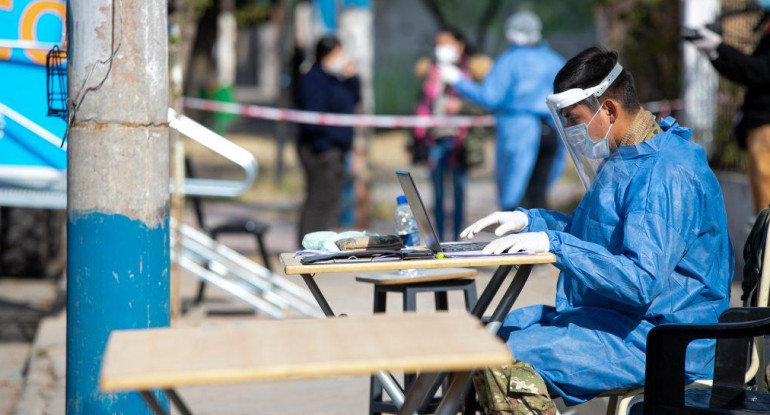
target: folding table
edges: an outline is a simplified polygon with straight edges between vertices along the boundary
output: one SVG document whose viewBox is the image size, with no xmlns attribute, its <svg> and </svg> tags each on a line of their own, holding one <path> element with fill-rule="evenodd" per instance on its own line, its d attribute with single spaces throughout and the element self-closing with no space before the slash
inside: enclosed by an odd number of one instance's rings
<svg viewBox="0 0 770 415">
<path fill-rule="evenodd" d="M 377 272 L 410 269 L 498 267 L 496 271 L 481 294 L 471 314 L 480 320 L 513 267 L 518 265 L 518 270 L 495 309 L 486 327 L 488 332 L 496 334 L 528 279 L 533 265 L 540 264 L 554 263 L 556 258 L 554 254 L 523 254 L 484 256 L 467 256 L 436 259 L 422 259 L 394 261 L 317 264 L 303 265 L 291 252 L 279 255 L 285 275 L 300 275 L 327 317 L 335 317 L 334 312 L 313 277 L 320 274 Z M 421 373 L 406 394 L 389 372 L 381 371 L 375 374 L 386 392 L 400 409 L 399 413 L 410 414 L 422 412 L 440 386 L 447 374 L 438 372 Z M 470 386 L 472 372 L 468 372 L 454 374 L 450 380 L 450 386 L 435 413 L 439 414 L 456 414 L 465 392 Z"/>
</svg>

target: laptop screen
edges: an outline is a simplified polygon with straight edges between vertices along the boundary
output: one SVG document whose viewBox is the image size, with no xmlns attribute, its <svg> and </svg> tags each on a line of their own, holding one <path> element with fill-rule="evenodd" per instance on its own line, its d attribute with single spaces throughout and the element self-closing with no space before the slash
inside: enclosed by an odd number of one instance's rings
<svg viewBox="0 0 770 415">
<path fill-rule="evenodd" d="M 434 252 L 441 252 L 440 242 L 436 233 L 430 221 L 429 217 L 413 179 L 410 173 L 405 171 L 397 171 L 396 173 L 400 184 L 417 224 L 422 242 L 424 245 Z"/>
</svg>

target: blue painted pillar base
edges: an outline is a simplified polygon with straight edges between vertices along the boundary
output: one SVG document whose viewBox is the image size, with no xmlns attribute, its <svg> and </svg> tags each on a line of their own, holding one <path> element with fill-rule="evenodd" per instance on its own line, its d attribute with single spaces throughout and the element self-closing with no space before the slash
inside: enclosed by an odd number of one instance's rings
<svg viewBox="0 0 770 415">
<path fill-rule="evenodd" d="M 67 358 L 66 379 L 68 415 L 116 414 L 137 415 L 150 413 L 140 395 L 134 392 L 129 393 L 109 394 L 98 392 L 98 382 L 102 359 L 111 330 L 169 326 L 169 238 L 168 214 L 160 225 L 151 228 L 142 222 L 123 215 L 96 213 L 72 213 L 68 219 L 67 247 L 68 251 L 67 286 Z"/>
</svg>

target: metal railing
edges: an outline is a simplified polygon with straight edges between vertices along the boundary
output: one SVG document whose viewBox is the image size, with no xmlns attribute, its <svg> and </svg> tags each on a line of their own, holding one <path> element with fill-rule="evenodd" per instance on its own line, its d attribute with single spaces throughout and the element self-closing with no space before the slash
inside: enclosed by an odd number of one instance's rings
<svg viewBox="0 0 770 415">
<path fill-rule="evenodd" d="M 182 252 L 179 264 L 185 271 L 223 290 L 257 310 L 263 312 L 272 318 L 283 318 L 285 309 L 291 309 L 306 316 L 320 318 L 323 314 L 310 293 L 306 290 L 284 278 L 273 273 L 264 267 L 188 225 L 183 224 L 180 229 Z M 172 221 L 172 227 L 177 227 L 176 223 Z"/>
<path fill-rule="evenodd" d="M 178 114 L 169 108 L 169 126 L 240 167 L 244 174 L 243 180 L 233 180 L 194 178 L 186 178 L 184 188 L 184 194 L 196 196 L 219 197 L 238 197 L 247 191 L 257 178 L 258 163 L 251 153 L 189 118 Z M 66 172 L 55 168 L 42 166 L 38 167 L 0 166 L 0 206 L 6 206 L 62 209 L 66 209 Z M 67 152 L 67 143 L 62 144 L 61 138 L 4 104 L 0 102 L 0 115 L 6 117 L 61 151 Z"/>
<path fill-rule="evenodd" d="M 179 258 L 171 257 L 189 274 L 215 286 L 241 301 L 273 318 L 284 318 L 286 310 L 292 310 L 305 316 L 322 317 L 322 313 L 308 291 L 222 244 L 188 225 L 182 225 L 180 229 L 181 254 Z M 250 152 L 191 119 L 168 109 L 169 126 L 242 168 L 244 173 L 244 180 L 230 180 L 186 178 L 183 193 L 187 195 L 230 198 L 240 196 L 249 189 L 256 179 L 258 170 L 257 161 Z M 0 206 L 58 209 L 66 209 L 66 171 L 45 167 L 0 166 Z M 66 144 L 60 147 L 62 139 L 0 102 L 0 113 L 62 151 L 67 152 Z"/>
<path fill-rule="evenodd" d="M 258 166 L 257 161 L 250 152 L 184 115 L 177 114 L 173 109 L 169 108 L 168 115 L 169 125 L 184 135 L 227 159 L 242 168 L 245 176 L 242 181 L 229 180 L 189 178 L 185 180 L 184 194 L 188 195 L 218 197 L 236 197 L 241 195 L 251 187 L 257 176 Z"/>
</svg>

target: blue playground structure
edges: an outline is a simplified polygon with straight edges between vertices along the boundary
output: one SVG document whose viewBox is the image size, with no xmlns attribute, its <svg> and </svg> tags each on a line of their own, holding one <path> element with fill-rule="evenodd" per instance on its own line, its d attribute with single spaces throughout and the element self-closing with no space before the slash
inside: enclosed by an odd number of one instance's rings
<svg viewBox="0 0 770 415">
<path fill-rule="evenodd" d="M 61 47 L 65 37 L 66 2 L 62 0 L 0 0 L 0 275 L 13 276 L 50 276 L 60 274 L 64 266 L 63 249 L 64 215 L 62 211 L 66 206 L 66 145 L 61 146 L 66 124 L 62 118 L 48 116 L 46 67 L 46 53 L 55 46 Z"/>
</svg>

